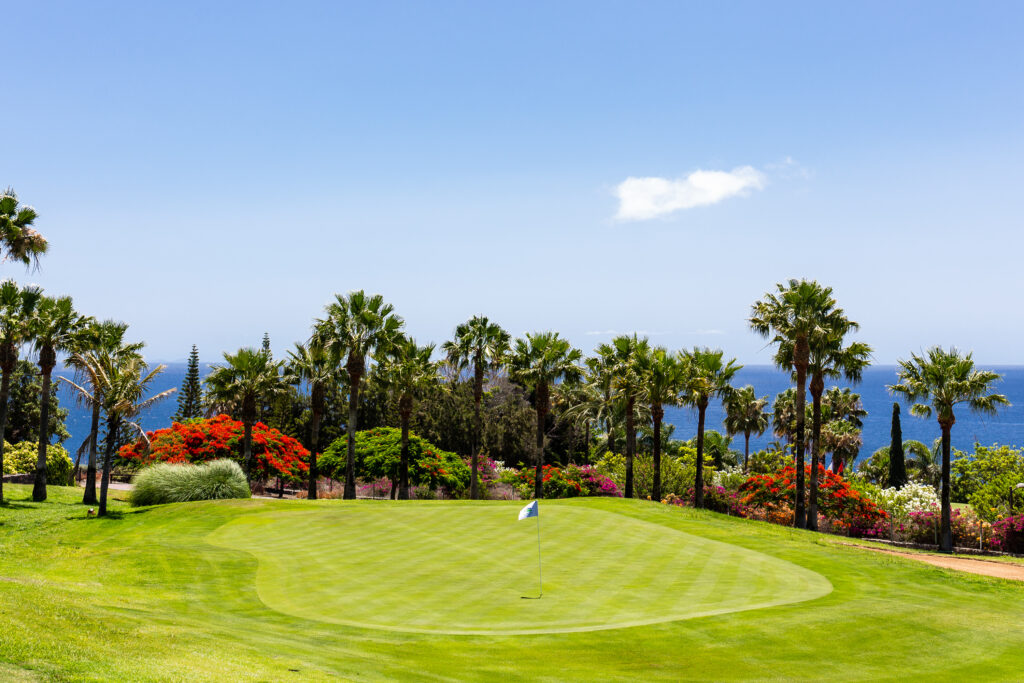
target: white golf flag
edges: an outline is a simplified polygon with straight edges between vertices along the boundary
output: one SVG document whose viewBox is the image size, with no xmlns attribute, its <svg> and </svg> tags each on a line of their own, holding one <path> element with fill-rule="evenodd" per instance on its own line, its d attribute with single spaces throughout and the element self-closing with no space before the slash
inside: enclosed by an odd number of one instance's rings
<svg viewBox="0 0 1024 683">
<path fill-rule="evenodd" d="M 539 517 L 538 503 L 537 501 L 533 501 L 522 508 L 519 513 L 518 520 L 522 520 L 533 517 Z"/>
</svg>

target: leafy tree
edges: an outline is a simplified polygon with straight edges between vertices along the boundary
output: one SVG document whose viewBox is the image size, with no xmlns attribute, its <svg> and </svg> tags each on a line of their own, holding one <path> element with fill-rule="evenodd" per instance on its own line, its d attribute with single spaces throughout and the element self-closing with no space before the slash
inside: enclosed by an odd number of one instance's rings
<svg viewBox="0 0 1024 683">
<path fill-rule="evenodd" d="M 383 297 L 379 295 L 367 296 L 362 289 L 344 296 L 336 294 L 335 301 L 327 306 L 325 319 L 316 320 L 314 335 L 330 352 L 340 357 L 347 354 L 346 369 L 349 387 L 349 413 L 347 425 L 348 441 L 348 460 L 344 493 L 344 499 L 354 499 L 356 495 L 354 466 L 355 448 L 355 435 L 357 428 L 360 383 L 366 371 L 366 358 L 372 354 L 386 353 L 398 340 L 404 323 L 401 317 L 393 313 L 393 306 L 384 302 Z"/>
<path fill-rule="evenodd" d="M 544 457 L 545 420 L 549 409 L 550 386 L 559 381 L 576 382 L 583 376 L 579 363 L 583 354 L 555 332 L 539 332 L 517 339 L 509 360 L 509 366 L 514 380 L 533 389 L 536 414 L 536 441 L 535 498 L 542 498 L 542 472 Z"/>
<path fill-rule="evenodd" d="M 445 343 L 442 348 L 449 359 L 460 371 L 472 365 L 473 371 L 474 422 L 471 456 L 470 498 L 475 499 L 479 497 L 478 473 L 479 465 L 478 458 L 481 445 L 482 425 L 481 407 L 485 372 L 496 370 L 501 367 L 509 351 L 510 335 L 501 327 L 484 316 L 475 316 L 466 322 L 457 326 L 455 330 L 454 339 Z"/>
<path fill-rule="evenodd" d="M 202 391 L 199 368 L 199 357 L 196 345 L 192 345 L 185 376 L 182 386 L 177 398 L 177 411 L 171 420 L 178 422 L 202 417 Z"/>
<path fill-rule="evenodd" d="M 21 347 L 30 337 L 32 320 L 35 308 L 41 297 L 41 290 L 36 286 L 19 287 L 13 280 L 4 280 L 0 285 L 0 373 L 0 452 L 0 473 L 3 473 L 3 451 L 9 414 L 11 382 L 18 364 L 18 354 Z M 0 502 L 3 502 L 3 484 L 0 476 Z M 0 199 L 0 210 L 4 210 L 2 204 L 6 197 Z"/>
<path fill-rule="evenodd" d="M 87 470 L 83 503 L 93 505 L 97 503 L 96 482 L 99 430 L 102 402 L 100 391 L 102 385 L 101 370 L 104 364 L 130 357 L 141 358 L 142 343 L 125 343 L 124 338 L 128 325 L 109 320 L 99 323 L 93 322 L 83 327 L 72 344 L 71 352 L 64 364 L 75 370 L 75 381 L 62 377 L 58 378 L 70 386 L 80 404 L 91 409 L 90 431 L 85 441 L 77 450 L 76 467 L 83 449 L 88 449 Z"/>
<path fill-rule="evenodd" d="M 955 408 L 964 404 L 970 411 L 986 414 L 995 414 L 999 407 L 1010 405 L 1006 397 L 992 391 L 992 385 L 1002 377 L 991 371 L 977 370 L 971 354 L 962 355 L 956 348 L 945 350 L 938 346 L 930 348 L 924 355 L 911 354 L 910 360 L 900 360 L 898 372 L 899 383 L 888 387 L 890 391 L 912 402 L 911 414 L 926 418 L 936 413 L 942 435 L 942 474 L 940 551 L 952 552 L 950 492 L 950 433 L 955 420 Z"/>
<path fill-rule="evenodd" d="M 794 373 L 796 382 L 794 405 L 796 416 L 795 434 L 796 490 L 794 525 L 799 528 L 806 527 L 805 474 L 805 414 L 806 384 L 810 361 L 812 339 L 819 336 L 828 326 L 830 317 L 836 310 L 831 288 L 824 287 L 814 281 L 790 279 L 786 285 L 777 284 L 777 293 L 769 293 L 753 304 L 749 324 L 754 331 L 778 345 L 779 350 L 774 359 L 777 366 Z"/>
<path fill-rule="evenodd" d="M 35 350 L 39 353 L 37 362 L 41 373 L 40 418 L 38 426 L 38 457 L 33 489 L 33 501 L 46 501 L 46 460 L 49 441 L 50 418 L 49 414 L 52 373 L 57 361 L 57 353 L 73 349 L 76 336 L 83 328 L 92 322 L 92 318 L 84 318 L 75 311 L 70 297 L 49 298 L 44 296 L 38 302 L 30 321 L 30 330 Z"/>
<path fill-rule="evenodd" d="M 955 450 L 951 466 L 951 499 L 956 502 L 970 503 L 981 517 L 992 522 L 996 517 L 1005 516 L 1018 508 L 1013 503 L 1022 496 L 1016 489 L 1016 485 L 1024 481 L 1024 451 L 1004 445 L 987 447 L 975 443 L 974 453 L 970 454 Z"/>
<path fill-rule="evenodd" d="M 48 244 L 45 238 L 31 227 L 38 216 L 34 208 L 20 204 L 17 195 L 11 187 L 0 194 L 0 247 L 4 260 L 13 260 L 28 266 L 38 263 L 39 257 L 47 252 Z"/>
<path fill-rule="evenodd" d="M 96 369 L 98 385 L 97 390 L 106 419 L 106 440 L 98 515 L 105 516 L 107 509 L 107 496 L 113 454 L 121 426 L 132 426 L 142 435 L 144 431 L 133 420 L 150 407 L 174 393 L 174 388 L 146 398 L 153 380 L 164 370 L 165 366 L 159 365 L 151 368 L 138 356 L 120 352 L 103 356 Z"/>
<path fill-rule="evenodd" d="M 417 346 L 414 339 L 402 337 L 391 349 L 389 353 L 380 360 L 379 365 L 386 383 L 397 396 L 401 423 L 401 446 L 399 476 L 398 499 L 409 500 L 409 426 L 415 399 L 422 392 L 437 381 L 437 366 L 430 360 L 435 348 L 433 343 L 422 347 Z M 471 485 L 476 483 L 477 454 L 474 450 L 472 457 L 474 467 L 471 476 Z M 477 426 L 479 426 L 479 404 L 475 410 Z M 477 498 L 477 494 L 470 494 L 473 499 Z M 476 403 L 476 390 L 474 398 Z"/>
<path fill-rule="evenodd" d="M 320 427 L 326 404 L 326 393 L 329 387 L 340 383 L 340 357 L 327 349 L 318 339 L 314 338 L 308 345 L 296 344 L 294 350 L 289 352 L 285 367 L 284 380 L 293 385 L 308 384 L 310 392 L 311 419 L 309 429 L 310 449 L 308 499 L 316 499 L 319 476 L 318 469 L 318 454 Z"/>
<path fill-rule="evenodd" d="M 264 351 L 251 348 L 240 348 L 235 354 L 223 353 L 224 364 L 211 366 L 211 371 L 205 381 L 211 405 L 230 406 L 233 412 L 228 412 L 242 421 L 244 426 L 243 453 L 247 478 L 251 481 L 253 471 L 252 428 L 257 419 L 257 407 L 262 401 L 282 390 L 282 382 L 280 374 L 282 363 L 273 361 Z"/>
<path fill-rule="evenodd" d="M 887 484 L 889 488 L 902 488 L 907 482 L 907 473 L 900 418 L 899 402 L 894 402 L 893 406 L 891 426 L 891 440 L 889 454 L 889 471 Z"/>
<path fill-rule="evenodd" d="M 662 442 L 661 431 L 664 414 L 663 405 L 679 405 L 679 394 L 686 382 L 687 364 L 677 355 L 670 354 L 664 347 L 645 347 L 644 352 L 637 357 L 637 370 L 641 383 L 644 398 L 650 406 L 653 430 L 652 441 L 653 452 L 652 457 L 652 498 L 660 501 L 662 496 L 661 479 L 661 450 Z"/>
<path fill-rule="evenodd" d="M 736 364 L 735 358 L 727 362 L 723 361 L 724 352 L 720 350 L 713 350 L 706 348 L 696 348 L 683 353 L 686 370 L 686 380 L 683 387 L 682 402 L 698 410 L 697 450 L 694 489 L 695 493 L 694 504 L 697 508 L 703 507 L 703 494 L 704 484 L 703 469 L 705 436 L 704 431 L 706 411 L 712 397 L 725 401 L 732 392 L 731 382 L 737 372 L 742 366 Z"/>
<path fill-rule="evenodd" d="M 726 430 L 729 435 L 744 434 L 744 455 L 743 468 L 747 471 L 749 455 L 749 443 L 751 434 L 762 435 L 769 425 L 769 415 L 766 411 L 768 400 L 767 396 L 758 399 L 753 386 L 748 385 L 731 393 L 725 403 L 726 412 L 725 425 Z"/>
</svg>

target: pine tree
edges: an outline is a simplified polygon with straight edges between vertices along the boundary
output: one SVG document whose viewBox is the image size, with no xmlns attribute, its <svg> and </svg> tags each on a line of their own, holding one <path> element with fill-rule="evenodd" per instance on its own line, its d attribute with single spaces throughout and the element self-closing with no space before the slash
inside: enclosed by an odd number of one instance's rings
<svg viewBox="0 0 1024 683">
<path fill-rule="evenodd" d="M 199 371 L 199 360 L 197 347 L 193 344 L 189 357 L 186 375 L 177 399 L 178 408 L 173 418 L 174 422 L 182 422 L 186 420 L 202 417 L 202 392 Z"/>
<path fill-rule="evenodd" d="M 265 332 L 263 337 L 262 344 L 262 348 L 263 352 L 267 355 L 268 359 L 272 360 L 273 358 L 270 342 L 269 333 Z"/>
<path fill-rule="evenodd" d="M 907 482 L 907 476 L 904 450 L 901 429 L 899 404 L 894 402 L 893 407 L 891 433 L 891 441 L 889 455 L 889 467 L 888 488 L 902 488 Z"/>
</svg>

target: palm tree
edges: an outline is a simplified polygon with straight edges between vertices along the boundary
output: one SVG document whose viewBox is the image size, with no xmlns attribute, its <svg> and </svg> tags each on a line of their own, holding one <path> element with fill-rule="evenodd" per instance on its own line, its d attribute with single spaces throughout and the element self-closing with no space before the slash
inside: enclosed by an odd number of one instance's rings
<svg viewBox="0 0 1024 683">
<path fill-rule="evenodd" d="M 795 408 L 795 396 L 796 392 L 794 388 L 789 388 L 776 395 L 775 399 L 772 405 L 772 431 L 777 438 L 784 439 L 788 445 L 792 445 L 795 440 L 796 413 Z"/>
<path fill-rule="evenodd" d="M 393 306 L 384 302 L 382 295 L 367 296 L 362 289 L 345 296 L 335 294 L 335 300 L 325 308 L 326 317 L 316 321 L 314 334 L 330 352 L 342 357 L 347 354 L 346 369 L 349 382 L 349 418 L 346 426 L 347 444 L 346 480 L 344 490 L 344 499 L 354 499 L 356 495 L 355 482 L 355 439 L 360 382 L 366 371 L 366 358 L 372 354 L 384 354 L 398 341 L 404 323 L 401 317 L 393 313 Z"/>
<path fill-rule="evenodd" d="M 923 356 L 912 354 L 910 360 L 898 360 L 898 383 L 887 387 L 890 391 L 913 403 L 910 409 L 912 415 L 928 418 L 935 412 L 941 430 L 942 446 L 941 535 L 940 552 L 952 552 L 952 537 L 950 523 L 950 433 L 955 420 L 955 407 L 965 405 L 972 412 L 994 415 L 999 407 L 1011 405 L 1005 395 L 992 392 L 992 385 L 1002 377 L 994 372 L 976 369 L 971 353 L 963 355 L 953 346 L 947 351 L 937 346 L 929 349 Z"/>
<path fill-rule="evenodd" d="M 683 388 L 682 402 L 698 409 L 698 426 L 694 505 L 698 508 L 703 507 L 703 487 L 704 430 L 706 411 L 712 397 L 722 398 L 724 402 L 732 392 L 731 382 L 737 371 L 742 368 L 734 359 L 723 362 L 723 350 L 713 350 L 706 348 L 695 348 L 691 351 L 681 353 L 681 358 L 686 367 L 686 381 Z"/>
<path fill-rule="evenodd" d="M 743 468 L 746 473 L 749 454 L 749 442 L 752 434 L 761 435 L 765 432 L 769 425 L 769 415 L 765 410 L 768 404 L 768 397 L 757 398 L 753 385 L 748 385 L 731 393 L 725 402 L 726 413 L 725 426 L 727 432 L 731 437 L 742 432 L 745 438 L 744 459 Z"/>
<path fill-rule="evenodd" d="M 653 460 L 652 500 L 661 500 L 661 458 L 663 405 L 679 405 L 679 394 L 686 382 L 687 365 L 676 355 L 672 355 L 663 347 L 648 348 L 637 358 L 637 370 L 643 389 L 643 396 L 650 408 L 653 430 L 652 448 Z"/>
<path fill-rule="evenodd" d="M 615 453 L 614 418 L 618 411 L 612 393 L 614 381 L 615 351 L 613 346 L 603 342 L 595 350 L 595 356 L 586 359 L 587 375 L 588 383 L 594 387 L 599 393 L 600 401 L 594 416 L 597 422 L 604 422 L 607 435 L 607 450 Z"/>
<path fill-rule="evenodd" d="M 35 308 L 42 296 L 40 288 L 34 286 L 20 287 L 12 280 L 0 281 L 0 371 L 2 375 L 0 382 L 0 475 L 3 471 L 3 452 L 9 409 L 10 382 L 18 360 L 19 349 L 30 338 L 31 322 Z M 0 502 L 3 502 L 2 476 L 0 476 Z"/>
<path fill-rule="evenodd" d="M 475 316 L 466 322 L 456 327 L 454 339 L 443 344 L 442 349 L 450 360 L 461 370 L 472 364 L 474 376 L 474 423 L 471 459 L 471 475 L 470 498 L 475 499 L 479 498 L 478 479 L 478 457 L 481 446 L 482 423 L 481 409 L 484 375 L 487 370 L 497 370 L 502 365 L 509 349 L 510 335 L 498 325 L 489 321 L 487 317 Z"/>
<path fill-rule="evenodd" d="M 288 352 L 288 358 L 285 364 L 284 382 L 296 385 L 308 383 L 310 390 L 311 419 L 310 428 L 310 450 L 308 499 L 315 500 L 318 494 L 317 488 L 319 477 L 317 465 L 319 445 L 319 431 L 325 407 L 325 391 L 331 384 L 340 384 L 340 357 L 330 352 L 315 336 L 308 345 L 296 344 L 294 350 Z"/>
<path fill-rule="evenodd" d="M 49 437 L 49 410 L 52 373 L 57 361 L 57 353 L 71 349 L 77 335 L 84 327 L 92 322 L 92 318 L 84 318 L 75 311 L 70 297 L 49 298 L 44 296 L 40 300 L 31 319 L 30 329 L 33 339 L 33 344 L 38 353 L 38 364 L 41 376 L 40 419 L 38 438 L 38 451 L 33 490 L 33 500 L 39 502 L 47 499 L 46 460 Z"/>
<path fill-rule="evenodd" d="M 649 353 L 649 341 L 645 338 L 640 340 L 635 334 L 618 336 L 612 340 L 611 348 L 612 352 L 611 359 L 612 364 L 611 385 L 614 392 L 613 396 L 620 402 L 625 412 L 625 454 L 626 464 L 624 496 L 628 498 L 634 497 L 633 462 L 636 452 L 636 405 L 643 389 L 643 383 L 637 368 L 638 359 Z"/>
<path fill-rule="evenodd" d="M 145 438 L 145 432 L 133 419 L 151 406 L 173 394 L 177 390 L 173 388 L 146 398 L 154 379 L 164 370 L 165 366 L 159 365 L 150 369 L 140 356 L 121 352 L 103 356 L 101 362 L 96 365 L 99 397 L 106 417 L 106 438 L 98 515 L 105 516 L 107 509 L 107 497 L 113 454 L 121 426 L 132 426 Z"/>
<path fill-rule="evenodd" d="M 39 257 L 47 252 L 48 244 L 44 237 L 31 227 L 38 216 L 37 212 L 31 207 L 19 204 L 18 198 L 13 189 L 9 188 L 0 195 L 0 249 L 3 253 L 4 260 L 11 259 L 28 266 L 38 264 Z"/>
<path fill-rule="evenodd" d="M 251 483 L 254 467 L 252 445 L 252 428 L 257 419 L 258 406 L 263 404 L 267 399 L 280 391 L 282 387 L 280 372 L 283 362 L 274 361 L 262 350 L 250 347 L 239 348 L 235 354 L 224 353 L 224 365 L 211 365 L 211 371 L 205 380 L 209 399 L 215 403 L 232 406 L 243 422 L 243 456 L 247 477 Z"/>
<path fill-rule="evenodd" d="M 124 323 L 108 320 L 100 323 L 93 322 L 83 329 L 74 342 L 65 364 L 75 370 L 75 381 L 62 377 L 57 378 L 70 386 L 80 404 L 91 409 L 90 432 L 79 451 L 88 447 L 87 473 L 82 504 L 97 504 L 96 480 L 99 426 L 102 406 L 100 368 L 112 360 L 118 362 L 130 357 L 141 358 L 142 343 L 125 344 L 124 337 L 128 326 Z"/>
<path fill-rule="evenodd" d="M 583 376 L 579 364 L 582 355 L 580 351 L 571 347 L 569 341 L 560 337 L 557 332 L 539 332 L 517 339 L 509 360 L 511 375 L 514 380 L 534 390 L 537 422 L 536 427 L 536 445 L 535 498 L 542 498 L 542 473 L 544 454 L 545 421 L 550 407 L 550 385 L 559 381 L 576 382 Z"/>
<path fill-rule="evenodd" d="M 749 324 L 754 331 L 780 346 L 780 352 L 775 355 L 775 364 L 782 369 L 794 372 L 796 383 L 794 406 L 796 417 L 795 449 L 796 453 L 796 493 L 794 525 L 800 529 L 806 526 L 804 453 L 805 447 L 805 415 L 806 381 L 810 362 L 811 340 L 827 328 L 829 317 L 836 308 L 831 289 L 813 281 L 790 279 L 787 285 L 777 284 L 777 294 L 769 293 L 753 304 Z M 781 351 L 784 344 L 787 350 Z"/>
<path fill-rule="evenodd" d="M 808 368 L 810 375 L 809 391 L 812 397 L 812 428 L 811 443 L 812 451 L 806 525 L 809 530 L 817 530 L 817 512 L 818 468 L 821 461 L 822 400 L 826 378 L 837 378 L 843 376 L 852 383 L 860 381 L 863 369 L 870 364 L 871 347 L 861 342 L 852 342 L 847 347 L 843 345 L 846 334 L 857 331 L 860 327 L 857 323 L 846 318 L 842 309 L 833 308 L 808 336 L 809 349 Z M 776 364 L 784 367 L 795 354 L 791 341 L 780 341 L 776 356 Z"/>
<path fill-rule="evenodd" d="M 414 339 L 402 337 L 393 347 L 388 355 L 380 359 L 379 366 L 386 385 L 397 394 L 402 438 L 398 492 L 398 500 L 409 500 L 409 424 L 416 397 L 438 381 L 438 366 L 431 359 L 435 346 L 431 344 L 422 347 L 417 346 Z"/>
</svg>

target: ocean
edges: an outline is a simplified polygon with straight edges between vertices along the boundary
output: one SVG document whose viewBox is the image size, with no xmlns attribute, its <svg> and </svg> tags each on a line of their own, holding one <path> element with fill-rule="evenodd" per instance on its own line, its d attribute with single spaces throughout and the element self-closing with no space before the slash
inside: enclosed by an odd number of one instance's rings
<svg viewBox="0 0 1024 683">
<path fill-rule="evenodd" d="M 996 417 L 973 415 L 963 407 L 957 414 L 957 421 L 952 430 L 952 442 L 955 449 L 970 450 L 974 443 L 1024 445 L 1024 366 L 993 366 L 985 368 L 1003 374 L 1003 381 L 997 385 L 997 390 L 1006 395 L 1013 405 L 1003 410 Z M 896 366 L 872 366 L 866 370 L 862 382 L 852 387 L 860 395 L 868 416 L 864 419 L 863 442 L 860 458 L 868 457 L 874 450 L 889 444 L 893 397 L 887 392 L 886 385 L 896 382 Z M 776 394 L 791 386 L 788 374 L 769 366 L 746 366 L 737 373 L 736 387 L 751 384 L 760 396 L 768 396 L 771 403 Z M 90 415 L 88 411 L 76 405 L 66 384 L 60 383 L 59 396 L 61 405 L 71 410 L 66 425 L 71 436 L 64 444 L 72 453 L 88 434 Z M 935 418 L 925 419 L 910 416 L 907 404 L 901 403 L 901 423 L 904 440 L 916 439 L 929 445 L 941 434 Z M 687 439 L 696 434 L 696 411 L 688 408 L 665 407 L 665 422 L 676 427 L 672 438 Z M 141 424 L 147 431 L 169 426 L 177 405 L 173 395 L 157 405 L 142 417 Z M 156 392 L 181 385 L 186 371 L 186 363 L 169 363 L 164 373 L 158 377 L 153 387 Z M 709 407 L 706 422 L 707 428 L 723 431 L 722 423 L 724 412 L 720 403 L 712 403 Z M 765 447 L 775 439 L 769 430 L 762 437 L 751 437 L 751 452 Z M 742 452 L 743 442 L 741 434 L 733 440 L 733 447 Z M 207 372 L 206 365 L 201 365 L 202 375 Z"/>
</svg>

